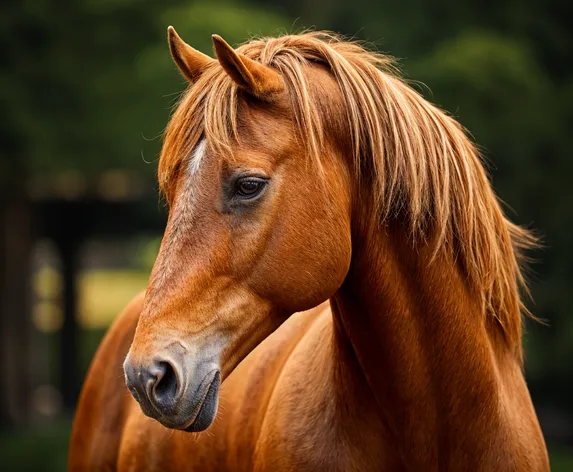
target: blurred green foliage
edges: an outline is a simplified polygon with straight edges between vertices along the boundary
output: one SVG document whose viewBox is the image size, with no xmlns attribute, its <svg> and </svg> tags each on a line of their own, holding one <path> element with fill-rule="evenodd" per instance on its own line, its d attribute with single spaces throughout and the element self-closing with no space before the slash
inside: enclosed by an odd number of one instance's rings
<svg viewBox="0 0 573 472">
<path fill-rule="evenodd" d="M 247 39 L 250 33 L 267 34 L 289 23 L 283 17 L 260 8 L 217 1 L 189 2 L 176 1 L 162 2 L 132 0 L 80 1 L 62 0 L 58 2 L 36 1 L 8 2 L 2 3 L 0 21 L 0 40 L 5 49 L 6 61 L 0 76 L 0 99 L 4 112 L 1 117 L 1 139 L 5 147 L 3 153 L 12 174 L 49 174 L 63 171 L 78 170 L 89 175 L 111 168 L 132 167 L 152 178 L 155 166 L 144 164 L 157 158 L 160 142 L 159 138 L 178 95 L 186 86 L 176 71 L 166 46 L 166 27 L 173 22 L 189 42 L 209 53 L 211 49 L 210 35 L 216 31 L 224 31 L 228 40 L 235 43 Z"/>
</svg>

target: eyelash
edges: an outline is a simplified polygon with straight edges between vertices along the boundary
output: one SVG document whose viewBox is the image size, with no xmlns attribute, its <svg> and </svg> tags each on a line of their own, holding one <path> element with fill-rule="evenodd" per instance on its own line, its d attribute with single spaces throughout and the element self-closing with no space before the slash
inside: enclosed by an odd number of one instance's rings
<svg viewBox="0 0 573 472">
<path fill-rule="evenodd" d="M 267 180 L 263 178 L 257 177 L 244 177 L 237 180 L 235 184 L 234 199 L 241 201 L 248 201 L 253 200 L 260 196 L 267 184 Z M 252 193 L 246 192 L 245 193 L 244 188 L 242 192 L 241 186 L 245 184 L 255 184 L 257 187 L 253 189 Z"/>
</svg>

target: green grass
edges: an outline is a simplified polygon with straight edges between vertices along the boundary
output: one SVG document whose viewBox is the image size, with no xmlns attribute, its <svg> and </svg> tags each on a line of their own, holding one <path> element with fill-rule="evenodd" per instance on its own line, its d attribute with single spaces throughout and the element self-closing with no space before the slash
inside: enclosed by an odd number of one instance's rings
<svg viewBox="0 0 573 472">
<path fill-rule="evenodd" d="M 549 448 L 551 467 L 552 472 L 569 472 L 573 471 L 573 447 L 570 447 L 558 445 L 551 445 Z"/>
<path fill-rule="evenodd" d="M 78 286 L 78 320 L 81 327 L 86 329 L 103 328 L 108 327 L 118 314 L 135 295 L 146 288 L 150 271 L 131 269 L 115 269 L 113 270 L 87 270 L 80 273 L 77 280 Z M 52 267 L 47 266 L 38 270 L 34 276 L 34 289 L 39 301 L 35 308 L 34 319 L 36 325 L 42 332 L 56 332 L 61 323 L 62 316 L 59 298 L 63 281 L 59 272 Z"/>
<path fill-rule="evenodd" d="M 148 280 L 149 273 L 144 271 L 124 270 L 111 270 L 107 271 L 100 270 L 96 271 L 89 271 L 82 274 L 79 281 L 79 320 L 82 327 L 88 329 L 108 327 L 115 318 L 135 295 L 146 288 Z"/>
</svg>

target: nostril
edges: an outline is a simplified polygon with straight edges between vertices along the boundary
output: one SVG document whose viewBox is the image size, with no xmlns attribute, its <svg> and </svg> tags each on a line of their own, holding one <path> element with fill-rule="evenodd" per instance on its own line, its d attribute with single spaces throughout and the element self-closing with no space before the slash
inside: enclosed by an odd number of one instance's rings
<svg viewBox="0 0 573 472">
<path fill-rule="evenodd" d="M 179 384 L 176 372 L 172 365 L 167 362 L 159 362 L 158 365 L 161 375 L 158 375 L 153 390 L 154 401 L 160 405 L 168 407 L 174 405 L 179 388 Z"/>
</svg>

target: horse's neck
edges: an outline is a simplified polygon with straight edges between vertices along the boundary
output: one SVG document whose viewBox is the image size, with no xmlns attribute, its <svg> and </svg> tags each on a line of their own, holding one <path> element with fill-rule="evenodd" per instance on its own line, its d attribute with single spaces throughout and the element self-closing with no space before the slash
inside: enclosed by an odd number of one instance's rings
<svg viewBox="0 0 573 472">
<path fill-rule="evenodd" d="M 500 356 L 511 365 L 512 376 L 521 375 L 518 362 L 509 355 L 498 327 L 483 312 L 478 295 L 470 290 L 460 269 L 444 255 L 432 260 L 432 248 L 418 245 L 416 249 L 404 231 L 389 229 L 374 231 L 354 243 L 352 264 L 347 279 L 332 301 L 340 351 L 353 351 L 360 373 L 371 391 L 375 408 L 394 447 L 415 470 L 448 469 L 452 463 L 464 464 L 463 458 L 451 457 L 456 454 L 472 455 L 481 461 L 491 452 L 491 445 L 504 433 L 499 429 L 500 407 Z"/>
</svg>

